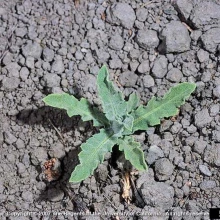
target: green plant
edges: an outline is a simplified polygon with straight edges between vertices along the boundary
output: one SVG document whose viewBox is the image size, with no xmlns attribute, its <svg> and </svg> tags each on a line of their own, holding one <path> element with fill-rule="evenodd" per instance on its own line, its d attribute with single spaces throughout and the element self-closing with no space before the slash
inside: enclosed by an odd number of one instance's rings
<svg viewBox="0 0 220 220">
<path fill-rule="evenodd" d="M 92 174 L 99 164 L 103 162 L 105 153 L 111 152 L 114 145 L 118 145 L 120 151 L 124 151 L 125 157 L 137 170 L 146 170 L 147 166 L 145 161 L 143 152 L 140 147 L 140 143 L 136 142 L 131 135 L 138 130 L 147 130 L 149 126 L 160 124 L 160 119 L 164 117 L 168 117 L 176 115 L 178 111 L 178 107 L 180 107 L 195 89 L 196 85 L 193 83 L 182 83 L 170 89 L 170 90 L 163 98 L 157 99 L 154 97 L 150 100 L 146 106 L 140 105 L 138 96 L 135 94 L 131 94 L 128 99 L 128 101 L 125 101 L 121 92 L 115 88 L 113 84 L 109 79 L 108 71 L 106 66 L 103 66 L 100 70 L 97 77 L 98 94 L 102 104 L 103 112 L 105 113 L 100 112 L 98 108 L 90 106 L 90 103 L 85 98 L 77 99 L 73 96 L 65 93 L 61 94 L 51 94 L 45 97 L 43 100 L 47 105 L 58 108 L 67 110 L 68 116 L 80 115 L 83 121 L 93 120 L 93 126 L 103 126 L 99 133 L 94 135 L 81 145 L 81 151 L 79 155 L 80 164 L 76 166 L 70 177 L 70 182 L 79 182 L 87 178 Z"/>
</svg>

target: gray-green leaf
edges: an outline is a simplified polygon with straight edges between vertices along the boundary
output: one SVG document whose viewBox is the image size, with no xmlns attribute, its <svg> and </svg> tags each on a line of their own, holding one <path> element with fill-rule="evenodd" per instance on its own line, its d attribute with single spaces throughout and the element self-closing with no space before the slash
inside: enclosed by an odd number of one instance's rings
<svg viewBox="0 0 220 220">
<path fill-rule="evenodd" d="M 139 98 L 136 93 L 132 93 L 132 95 L 131 93 L 127 102 L 127 112 L 130 113 L 138 107 L 140 102 Z"/>
<path fill-rule="evenodd" d="M 124 151 L 125 157 L 128 161 L 129 160 L 132 165 L 137 169 L 141 171 L 145 170 L 147 169 L 147 165 L 144 158 L 144 154 L 142 150 L 140 148 L 140 143 L 134 141 L 133 137 L 126 136 L 123 138 L 118 139 L 119 149 L 119 150 Z"/>
<path fill-rule="evenodd" d="M 109 80 L 109 76 L 108 71 L 106 66 L 104 65 L 100 70 L 98 74 L 97 81 L 98 91 L 100 99 L 101 99 L 103 110 L 105 114 L 107 119 L 111 121 L 115 121 L 122 122 L 122 118 L 126 115 L 126 109 L 127 105 L 123 98 L 122 93 L 116 89 L 112 82 Z"/>
<path fill-rule="evenodd" d="M 89 102 L 85 98 L 81 98 L 81 100 L 80 101 L 73 96 L 66 93 L 61 93 L 63 94 L 51 94 L 45 97 L 43 100 L 47 105 L 61 109 L 65 109 L 66 110 L 69 117 L 76 116 L 74 115 L 79 115 L 81 116 L 83 121 L 86 121 L 93 120 L 94 127 L 95 126 L 102 126 L 106 124 L 107 120 L 103 113 L 100 113 L 96 108 L 92 108 Z"/>
<path fill-rule="evenodd" d="M 91 175 L 100 163 L 102 163 L 104 159 L 104 155 L 108 152 L 112 152 L 112 148 L 117 142 L 117 138 L 113 137 L 113 133 L 109 133 L 105 130 L 101 128 L 100 133 L 94 135 L 90 138 L 88 139 L 86 143 L 82 144 L 81 147 L 82 151 L 79 154 L 79 156 L 80 164 L 76 166 L 76 167 L 72 173 L 69 181 L 72 182 L 77 183 L 85 179 Z"/>
<path fill-rule="evenodd" d="M 128 114 L 124 120 L 123 123 L 124 127 L 130 131 L 132 131 L 134 118 L 133 117 L 132 115 Z"/>
<path fill-rule="evenodd" d="M 110 129 L 113 131 L 114 135 L 114 137 L 121 137 L 122 135 L 123 130 L 124 132 L 124 127 L 123 123 L 119 123 L 118 121 L 111 121 L 111 125 Z"/>
<path fill-rule="evenodd" d="M 158 99 L 158 100 L 154 97 L 149 101 L 146 107 L 144 106 L 139 106 L 137 110 L 135 110 L 132 114 L 134 118 L 133 128 L 133 132 L 137 130 L 147 130 L 148 126 L 153 126 L 159 124 L 160 124 L 160 119 L 176 115 L 178 111 L 178 107 L 179 107 L 186 102 L 185 101 L 195 89 L 197 84 L 191 83 L 184 82 L 170 89 L 169 91 L 162 99 Z"/>
</svg>

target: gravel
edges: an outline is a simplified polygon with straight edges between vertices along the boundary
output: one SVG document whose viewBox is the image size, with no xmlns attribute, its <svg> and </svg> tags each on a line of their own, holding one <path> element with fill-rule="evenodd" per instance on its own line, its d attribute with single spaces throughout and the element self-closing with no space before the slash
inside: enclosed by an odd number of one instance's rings
<svg viewBox="0 0 220 220">
<path fill-rule="evenodd" d="M 125 28 L 130 29 L 133 27 L 135 19 L 136 18 L 135 13 L 133 9 L 129 4 L 123 3 L 118 3 L 114 4 L 110 7 L 107 10 L 107 21 L 113 24 L 121 25 Z"/>
<path fill-rule="evenodd" d="M 162 42 L 159 48 L 161 51 L 165 51 L 167 53 L 180 53 L 186 51 L 190 49 L 190 44 L 191 40 L 187 29 L 181 22 L 177 21 L 171 21 L 171 22 L 166 25 L 166 26 L 162 31 L 160 37 L 162 40 Z"/>
<path fill-rule="evenodd" d="M 17 138 L 10 132 L 4 132 L 4 139 L 6 143 L 10 145 L 10 144 L 14 144 L 12 143 L 16 142 Z"/>
<path fill-rule="evenodd" d="M 166 76 L 166 78 L 172 82 L 180 82 L 183 77 L 183 75 L 181 71 L 177 68 L 171 68 L 173 69 L 169 70 Z"/>
<path fill-rule="evenodd" d="M 26 171 L 25 167 L 23 163 L 18 163 L 17 166 L 18 174 L 21 174 L 25 172 Z"/>
<path fill-rule="evenodd" d="M 61 56 L 56 56 L 52 65 L 52 71 L 53 71 L 58 74 L 62 74 L 60 73 L 64 72 L 65 68 L 64 69 L 64 64 Z"/>
<path fill-rule="evenodd" d="M 34 57 L 32 57 L 28 56 L 27 58 L 26 56 L 26 62 L 25 60 L 26 67 L 31 68 L 29 69 L 34 69 Z"/>
<path fill-rule="evenodd" d="M 119 81 L 122 85 L 126 87 L 130 87 L 135 86 L 135 85 L 137 81 L 138 77 L 137 75 L 130 71 L 125 71 L 127 72 L 123 72 L 119 77 Z"/>
<path fill-rule="evenodd" d="M 216 187 L 216 185 L 215 181 L 210 180 L 206 180 L 204 181 L 200 184 L 200 188 L 203 190 L 207 190 L 212 189 Z"/>
<path fill-rule="evenodd" d="M 150 147 L 146 156 L 146 160 L 149 165 L 153 164 L 156 160 L 162 157 L 164 157 L 164 153 L 163 152 L 158 146 L 154 145 L 150 146 Z"/>
<path fill-rule="evenodd" d="M 149 182 L 151 183 L 145 182 L 142 186 L 140 191 L 146 204 L 151 206 L 154 207 L 159 207 L 163 209 L 164 210 L 166 210 L 172 207 L 173 203 L 174 189 L 170 186 L 164 183 L 160 182 Z"/>
<path fill-rule="evenodd" d="M 149 75 L 145 75 L 143 78 L 143 81 L 144 87 L 149 88 L 154 86 L 155 85 L 154 78 L 153 77 Z"/>
<path fill-rule="evenodd" d="M 21 27 L 23 28 L 16 28 L 15 33 L 17 37 L 19 37 L 23 38 L 27 33 L 27 28 L 25 27 Z"/>
<path fill-rule="evenodd" d="M 174 212 L 208 212 L 209 208 L 219 208 L 220 127 L 219 122 L 219 104 L 218 100 L 220 96 L 219 61 L 220 6 L 218 1 L 183 0 L 169 1 L 132 1 L 102 1 L 53 1 L 37 0 L 13 1 L 1 1 L 0 12 L 0 47 L 1 63 L 0 86 L 0 144 L 1 148 L 0 179 L 0 206 L 1 212 L 56 210 L 74 212 L 90 210 L 104 212 L 137 212 L 147 211 L 153 213 L 159 212 L 166 214 L 168 209 Z M 198 85 L 196 90 L 179 110 L 179 114 L 174 117 L 161 119 L 161 125 L 151 127 L 146 131 L 137 132 L 134 136 L 141 144 L 148 167 L 148 171 L 138 171 L 132 166 L 131 178 L 134 184 L 129 191 L 131 199 L 130 204 L 124 201 L 122 195 L 125 184 L 122 180 L 124 175 L 123 162 L 119 163 L 117 146 L 113 148 L 113 153 L 108 153 L 93 175 L 78 184 L 73 184 L 68 182 L 71 173 L 78 163 L 77 155 L 80 151 L 80 145 L 98 131 L 92 127 L 90 122 L 84 123 L 77 117 L 68 117 L 65 111 L 45 106 L 42 100 L 47 94 L 65 92 L 74 95 L 78 98 L 87 97 L 90 103 L 100 104 L 97 93 L 96 78 L 99 69 L 105 63 L 109 68 L 110 77 L 126 96 L 134 92 L 140 97 L 140 103 L 144 105 L 154 96 L 161 97 L 174 85 L 181 82 L 194 82 Z M 62 171 L 59 180 L 48 182 L 44 173 L 44 163 L 54 157 L 60 160 Z M 202 216 L 163 216 L 120 216 L 120 219 L 200 219 Z M 68 219 L 66 215 L 59 215 L 59 219 Z M 35 220 L 43 216 L 30 216 Z M 17 219 L 28 219 L 28 217 L 21 216 Z M 101 216 L 108 220 L 112 216 Z M 94 216 L 83 216 L 88 219 Z M 71 201 L 74 196 L 74 205 Z M 14 219 L 11 215 L 8 220 Z"/>
<path fill-rule="evenodd" d="M 29 203 L 33 203 L 33 193 L 29 191 L 24 191 L 21 196 L 24 200 L 25 201 L 27 201 Z"/>
<path fill-rule="evenodd" d="M 213 89 L 213 95 L 218 98 L 220 98 L 220 85 L 218 85 L 214 88 Z"/>
<path fill-rule="evenodd" d="M 220 37 L 219 32 L 220 34 L 220 28 L 212 28 L 207 31 L 201 36 L 201 40 L 205 49 L 210 52 L 215 53 L 217 49 L 217 47 L 220 43 Z"/>
<path fill-rule="evenodd" d="M 4 90 L 8 91 L 12 91 L 18 88 L 20 83 L 20 79 L 16 77 L 4 77 L 2 81 L 2 86 Z"/>
<path fill-rule="evenodd" d="M 47 159 L 47 153 L 46 149 L 45 149 L 42 147 L 38 147 L 38 149 L 32 152 L 31 151 L 30 157 L 31 155 L 31 162 L 35 165 L 39 165 L 40 163 L 44 163 Z"/>
<path fill-rule="evenodd" d="M 192 1 L 188 0 L 177 0 L 174 5 L 177 10 L 180 14 L 182 18 L 186 21 L 188 20 L 186 19 L 188 19 L 193 8 L 193 4 Z"/>
<path fill-rule="evenodd" d="M 220 109 L 220 105 L 218 104 L 213 104 L 212 106 L 211 104 L 210 111 L 210 116 L 216 116 L 218 113 Z"/>
<path fill-rule="evenodd" d="M 167 58 L 164 56 L 159 56 L 156 60 L 152 69 L 152 73 L 154 77 L 155 76 L 157 78 L 162 78 L 166 75 L 167 71 Z"/>
<path fill-rule="evenodd" d="M 97 177 L 102 181 L 105 182 L 107 180 L 108 176 L 108 169 L 106 165 L 102 164 L 100 164 L 97 169 L 96 172 Z"/>
<path fill-rule="evenodd" d="M 215 3 L 214 1 L 205 1 L 201 4 L 197 4 L 192 11 L 192 13 L 190 17 L 190 20 L 196 28 L 200 28 L 206 25 L 217 24 L 219 24 L 220 22 L 220 16 L 219 12 L 220 8 L 220 5 Z"/>
<path fill-rule="evenodd" d="M 158 159 L 155 163 L 155 174 L 158 180 L 159 179 L 161 181 L 166 180 L 170 178 L 174 170 L 174 166 L 173 165 L 169 160 L 170 159 L 164 158 L 160 158 L 162 159 Z"/>
<path fill-rule="evenodd" d="M 218 168 L 220 165 L 220 157 L 219 159 L 220 151 L 220 144 L 216 143 L 218 144 L 212 145 L 208 145 L 205 150 L 204 155 L 204 161 L 208 162 L 207 163 L 216 165 Z"/>
<path fill-rule="evenodd" d="M 120 35 L 116 34 L 117 35 L 112 36 L 109 43 L 109 47 L 113 49 L 114 50 L 120 50 L 122 49 L 124 45 L 124 41 L 122 37 Z"/>
<path fill-rule="evenodd" d="M 18 140 L 17 138 L 15 145 L 17 148 L 17 149 L 21 149 L 25 148 L 25 144 L 23 140 L 19 138 Z"/>
<path fill-rule="evenodd" d="M 205 62 L 209 60 L 209 53 L 206 51 L 202 49 L 201 49 L 197 52 L 197 56 L 200 62 L 201 63 Z"/>
<path fill-rule="evenodd" d="M 200 166 L 199 164 L 199 169 L 201 172 L 203 174 L 207 176 L 211 176 L 212 174 L 207 166 L 201 164 Z"/>
<path fill-rule="evenodd" d="M 53 50 L 48 48 L 49 47 L 45 47 L 43 50 L 43 59 L 46 61 L 51 62 L 54 58 L 54 51 Z"/>
<path fill-rule="evenodd" d="M 202 140 L 197 140 L 194 144 L 194 148 L 193 148 L 195 152 L 200 153 L 198 154 L 203 154 L 205 149 L 207 145 L 207 142 Z"/>
<path fill-rule="evenodd" d="M 138 67 L 138 72 L 144 74 L 148 73 L 150 70 L 149 61 L 147 60 L 143 60 Z"/>
<path fill-rule="evenodd" d="M 56 87 L 60 85 L 60 77 L 58 75 L 49 73 L 46 73 L 44 76 L 43 81 L 44 79 L 43 84 L 43 85 L 49 87 L 47 88 L 51 88 Z"/>
<path fill-rule="evenodd" d="M 8 52 L 9 53 L 6 53 L 2 60 L 2 64 L 6 66 L 7 64 L 11 63 L 13 58 L 13 54 Z"/>
<path fill-rule="evenodd" d="M 29 56 L 35 58 L 35 59 L 39 59 L 41 56 L 42 52 L 42 48 L 39 43 L 30 41 L 28 41 L 26 45 L 22 48 L 22 55 L 23 53 L 24 57 L 28 57 Z"/>
<path fill-rule="evenodd" d="M 158 35 L 157 37 L 157 32 L 153 30 L 149 30 L 145 29 L 147 30 L 139 30 L 137 34 L 136 40 L 139 46 L 142 47 L 142 48 L 147 50 L 154 49 L 158 46 L 159 42 Z"/>
<path fill-rule="evenodd" d="M 19 70 L 22 68 L 17 64 L 19 63 L 14 62 L 10 62 L 10 64 L 6 65 L 5 69 L 6 68 L 8 72 L 8 75 L 14 77 L 18 77 L 19 73 Z"/>
<path fill-rule="evenodd" d="M 146 21 L 146 20 L 148 16 L 148 10 L 145 8 L 138 8 L 136 11 L 136 16 L 138 20 L 142 22 Z"/>
<path fill-rule="evenodd" d="M 195 123 L 198 128 L 202 128 L 206 125 L 210 123 L 212 120 L 212 119 L 209 115 L 208 109 L 206 108 L 204 109 L 203 109 L 195 114 Z"/>
</svg>

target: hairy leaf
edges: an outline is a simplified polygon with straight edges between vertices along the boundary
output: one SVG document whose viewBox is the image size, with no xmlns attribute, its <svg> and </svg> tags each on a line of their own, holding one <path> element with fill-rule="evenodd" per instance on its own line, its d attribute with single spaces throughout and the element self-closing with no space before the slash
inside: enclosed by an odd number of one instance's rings
<svg viewBox="0 0 220 220">
<path fill-rule="evenodd" d="M 110 124 L 111 125 L 110 128 L 113 132 L 114 133 L 114 137 L 121 137 L 122 135 L 123 130 L 124 132 L 124 124 L 122 123 L 117 122 L 119 121 L 111 121 Z"/>
<path fill-rule="evenodd" d="M 114 136 L 116 137 L 120 137 L 124 135 L 124 132 L 125 130 L 131 133 L 132 132 L 133 124 L 134 119 L 133 116 L 129 115 L 127 115 L 123 122 L 113 121 L 110 122 L 110 129 L 114 132 Z"/>
<path fill-rule="evenodd" d="M 134 118 L 133 117 L 132 115 L 128 114 L 124 120 L 123 123 L 124 127 L 130 131 L 132 131 Z"/>
<path fill-rule="evenodd" d="M 103 66 L 99 71 L 97 79 L 98 90 L 104 112 L 105 113 L 101 113 L 98 108 L 91 107 L 88 101 L 83 98 L 79 100 L 73 96 L 65 93 L 61 94 L 55 94 L 49 95 L 42 100 L 50 106 L 66 110 L 69 117 L 76 115 L 80 115 L 83 121 L 93 120 L 95 126 L 105 125 L 105 129 L 101 129 L 99 133 L 94 135 L 85 143 L 80 146 L 82 150 L 79 155 L 79 159 L 80 163 L 71 174 L 70 181 L 77 183 L 87 178 L 92 174 L 99 164 L 103 162 L 105 153 L 112 151 L 112 147 L 117 143 L 119 146 L 119 150 L 124 151 L 126 159 L 130 161 L 133 166 L 139 170 L 146 170 L 147 166 L 144 157 L 144 153 L 140 148 L 140 144 L 134 140 L 134 138 L 129 135 L 138 130 L 146 130 L 149 126 L 153 126 L 160 123 L 160 118 L 167 117 L 177 114 L 178 109 L 185 101 L 195 89 L 196 85 L 192 83 L 183 83 L 171 88 L 167 94 L 163 98 L 157 99 L 153 97 L 146 106 L 139 106 L 139 97 L 135 94 L 131 94 L 127 102 L 125 102 L 122 94 L 113 84 L 109 79 L 109 75 L 106 66 Z"/>
<path fill-rule="evenodd" d="M 124 138 L 120 138 L 118 141 L 119 146 L 119 150 L 124 151 L 125 157 L 128 161 L 129 160 L 132 165 L 137 169 L 141 171 L 145 170 L 147 169 L 147 165 L 144 158 L 144 154 L 142 150 L 140 148 L 140 143 L 136 142 L 133 137 L 125 136 Z"/>
<path fill-rule="evenodd" d="M 86 121 L 93 120 L 94 127 L 95 126 L 100 126 L 104 125 L 108 122 L 107 121 L 106 117 L 95 108 L 92 108 L 90 104 L 85 98 L 81 98 L 81 100 L 80 101 L 73 96 L 66 93 L 61 93 L 63 94 L 51 94 L 45 97 L 43 100 L 47 105 L 61 109 L 65 109 L 66 110 L 69 117 L 76 116 L 74 115 L 79 115 L 81 116 L 83 121 Z"/>
<path fill-rule="evenodd" d="M 103 108 L 103 110 L 108 120 L 122 122 L 122 118 L 126 115 L 126 107 L 127 105 L 123 98 L 122 93 L 116 89 L 112 82 L 109 80 L 109 76 L 108 71 L 106 66 L 104 65 L 100 70 L 98 74 L 97 80 L 98 90 L 99 96 L 101 100 Z"/>
<path fill-rule="evenodd" d="M 166 117 L 168 117 L 176 115 L 178 111 L 178 107 L 185 103 L 185 98 L 186 100 L 195 89 L 196 87 L 197 86 L 193 83 L 186 83 L 186 82 L 178 85 L 170 89 L 168 93 L 164 95 L 163 99 L 158 99 L 158 100 L 154 97 L 149 101 L 146 107 L 145 106 L 141 106 L 131 114 L 134 116 L 133 132 L 137 130 L 146 130 L 149 126 L 153 126 L 159 124 L 160 124 L 160 119 Z"/>
<path fill-rule="evenodd" d="M 86 143 L 82 144 L 81 147 L 82 151 L 79 154 L 79 156 L 80 164 L 76 166 L 75 170 L 72 173 L 70 178 L 70 182 L 74 182 L 76 183 L 81 181 L 85 179 L 91 175 L 100 163 L 102 163 L 104 159 L 104 155 L 108 152 L 112 152 L 112 148 L 117 142 L 117 138 L 113 138 L 113 133 L 109 133 L 105 130 L 101 128 L 100 133 L 99 133 L 92 136 L 92 137 L 88 139 Z"/>
<path fill-rule="evenodd" d="M 105 127 L 109 127 L 109 121 L 106 117 L 104 113 L 101 112 L 98 108 L 94 107 L 92 109 L 92 116 L 94 117 L 93 121 L 93 125 L 96 126 L 102 126 L 104 125 Z"/>
<path fill-rule="evenodd" d="M 127 102 L 127 112 L 130 113 L 138 107 L 140 102 L 139 98 L 136 93 L 132 93 L 131 95 L 130 93 L 129 100 Z"/>
</svg>

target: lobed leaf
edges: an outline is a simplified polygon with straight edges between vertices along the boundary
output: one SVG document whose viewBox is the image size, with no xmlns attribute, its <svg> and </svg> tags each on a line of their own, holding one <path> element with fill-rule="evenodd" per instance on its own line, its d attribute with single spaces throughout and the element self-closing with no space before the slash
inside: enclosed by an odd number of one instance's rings
<svg viewBox="0 0 220 220">
<path fill-rule="evenodd" d="M 124 130 L 124 124 L 122 123 L 117 122 L 119 121 L 111 121 L 110 124 L 111 125 L 110 128 L 114 134 L 115 137 L 121 137 Z"/>
<path fill-rule="evenodd" d="M 123 124 L 125 128 L 126 129 L 130 131 L 132 131 L 134 118 L 133 117 L 132 115 L 128 114 L 125 118 L 123 122 Z"/>
<path fill-rule="evenodd" d="M 109 79 L 109 74 L 106 66 L 104 65 L 100 70 L 98 74 L 97 81 L 98 90 L 99 96 L 101 100 L 104 113 L 105 113 L 106 117 L 109 121 L 115 121 L 122 122 L 122 118 L 126 115 L 127 111 L 126 110 L 127 105 L 123 98 L 122 93 L 118 90 L 117 90 L 113 84 Z"/>
<path fill-rule="evenodd" d="M 79 156 L 80 164 L 76 166 L 76 167 L 72 173 L 69 181 L 72 182 L 76 183 L 81 181 L 85 179 L 91 175 L 100 163 L 102 163 L 104 159 L 104 155 L 108 152 L 112 152 L 112 148 L 117 142 L 117 138 L 113 137 L 113 133 L 109 133 L 105 130 L 101 128 L 100 133 L 94 135 L 90 138 L 88 139 L 86 143 L 82 144 L 81 147 L 82 151 L 79 154 Z"/>
<path fill-rule="evenodd" d="M 160 119 L 166 117 L 168 117 L 176 115 L 178 111 L 178 107 L 179 107 L 186 102 L 185 101 L 195 89 L 197 84 L 184 82 L 170 89 L 168 93 L 164 95 L 165 96 L 161 99 L 157 99 L 154 97 L 149 101 L 146 107 L 144 106 L 139 106 L 138 109 L 133 112 L 132 115 L 134 118 L 133 128 L 133 132 L 139 130 L 147 130 L 148 126 L 153 126 L 159 124 L 160 124 Z"/>
<path fill-rule="evenodd" d="M 127 112 L 130 113 L 138 107 L 140 102 L 139 98 L 136 93 L 132 93 L 132 95 L 131 93 L 127 102 Z"/>
<path fill-rule="evenodd" d="M 118 139 L 119 149 L 119 150 L 124 151 L 125 157 L 128 161 L 129 160 L 134 167 L 139 170 L 142 171 L 147 169 L 147 165 L 144 158 L 144 154 L 142 150 L 140 148 L 140 143 L 136 142 L 133 137 L 125 136 L 125 137 Z"/>
<path fill-rule="evenodd" d="M 66 110 L 69 117 L 79 115 L 81 116 L 83 121 L 86 121 L 93 120 L 94 127 L 95 126 L 100 126 L 104 125 L 108 122 L 104 114 L 100 113 L 97 108 L 92 108 L 89 102 L 85 98 L 81 98 L 81 100 L 80 101 L 73 96 L 66 93 L 61 93 L 63 94 L 51 94 L 45 97 L 43 100 L 47 105 L 61 109 L 65 109 Z"/>
<path fill-rule="evenodd" d="M 92 116 L 94 117 L 93 121 L 93 125 L 96 126 L 102 126 L 104 125 L 105 127 L 109 127 L 109 122 L 107 118 L 105 117 L 104 113 L 100 112 L 100 110 L 98 108 L 94 107 L 92 109 Z"/>
</svg>

